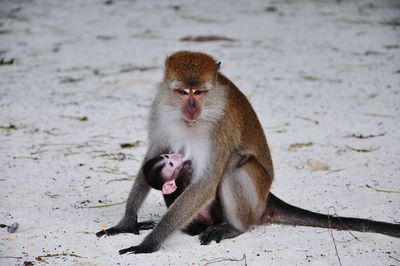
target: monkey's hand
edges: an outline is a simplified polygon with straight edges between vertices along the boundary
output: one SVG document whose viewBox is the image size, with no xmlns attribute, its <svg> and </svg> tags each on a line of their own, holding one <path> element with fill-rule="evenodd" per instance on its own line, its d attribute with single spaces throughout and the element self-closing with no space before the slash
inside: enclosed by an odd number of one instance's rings
<svg viewBox="0 0 400 266">
<path fill-rule="evenodd" d="M 129 227 L 123 227 L 119 225 L 106 229 L 100 231 L 96 233 L 96 237 L 100 237 L 104 235 L 114 235 L 122 233 L 132 233 L 138 235 L 140 230 L 149 230 L 154 228 L 155 224 L 153 221 L 143 221 L 145 222 L 140 222 L 135 224 Z"/>
<path fill-rule="evenodd" d="M 120 250 L 119 249 L 119 254 L 121 255 L 127 253 L 139 254 L 144 253 L 151 253 L 155 252 L 160 248 L 155 245 L 144 245 L 143 244 L 136 246 L 132 246 L 128 248 Z"/>
</svg>

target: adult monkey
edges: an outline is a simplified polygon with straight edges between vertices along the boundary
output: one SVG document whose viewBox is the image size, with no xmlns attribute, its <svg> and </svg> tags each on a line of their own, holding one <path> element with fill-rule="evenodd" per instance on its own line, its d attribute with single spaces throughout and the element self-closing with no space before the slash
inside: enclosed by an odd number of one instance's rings
<svg viewBox="0 0 400 266">
<path fill-rule="evenodd" d="M 140 245 L 120 250 L 120 255 L 127 252 L 140 253 L 149 253 L 157 251 L 163 242 L 172 232 L 185 226 L 198 214 L 201 209 L 218 197 L 223 211 L 224 223 L 210 226 L 199 235 L 202 243 L 208 243 L 234 237 L 246 231 L 253 225 L 262 223 L 267 204 L 267 197 L 273 203 L 280 203 L 278 199 L 269 192 L 274 175 L 272 162 L 268 145 L 263 130 L 255 113 L 247 99 L 231 81 L 218 72 L 219 64 L 211 57 L 205 54 L 195 52 L 181 51 L 168 57 L 165 64 L 165 77 L 152 106 L 149 128 L 149 146 L 144 162 L 163 153 L 183 153 L 187 159 L 192 161 L 193 175 L 191 183 L 169 208 L 167 212 Z M 140 169 L 128 199 L 124 216 L 120 222 L 115 226 L 97 233 L 97 236 L 128 232 L 138 234 L 139 230 L 152 228 L 153 224 L 149 222 L 137 223 L 137 213 L 150 189 Z M 243 154 L 252 158 L 239 168 L 231 167 L 232 160 Z M 400 225 L 392 225 L 391 230 L 395 230 L 398 237 Z M 294 209 L 292 220 L 298 219 L 298 215 Z"/>
</svg>

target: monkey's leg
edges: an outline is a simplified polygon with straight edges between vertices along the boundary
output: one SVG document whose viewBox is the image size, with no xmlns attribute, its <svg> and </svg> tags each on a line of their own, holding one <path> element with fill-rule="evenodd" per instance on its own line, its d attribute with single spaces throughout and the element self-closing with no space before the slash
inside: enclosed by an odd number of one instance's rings
<svg viewBox="0 0 400 266">
<path fill-rule="evenodd" d="M 202 245 L 206 245 L 214 241 L 219 242 L 223 239 L 232 238 L 237 236 L 246 231 L 253 225 L 259 223 L 266 206 L 266 201 L 271 183 L 267 173 L 263 167 L 259 164 L 255 158 L 250 158 L 242 167 L 233 169 L 228 168 L 222 180 L 219 191 L 219 196 L 221 200 L 221 205 L 223 210 L 225 222 L 219 225 L 211 226 L 199 235 L 200 241 Z"/>
<path fill-rule="evenodd" d="M 188 234 L 192 236 L 198 235 L 204 231 L 208 228 L 213 225 L 221 224 L 224 220 L 223 219 L 222 209 L 218 195 L 217 196 L 214 201 L 200 212 L 194 220 L 181 231 Z"/>
<path fill-rule="evenodd" d="M 209 227 L 199 235 L 199 237 L 201 245 L 206 245 L 210 244 L 213 240 L 217 243 L 219 243 L 222 239 L 226 239 L 233 238 L 243 233 L 242 231 L 235 228 L 231 225 L 227 223 L 222 224 Z"/>
<path fill-rule="evenodd" d="M 199 235 L 201 233 L 207 229 L 208 225 L 204 223 L 193 221 L 183 229 L 182 232 L 186 233 L 191 236 Z"/>
</svg>

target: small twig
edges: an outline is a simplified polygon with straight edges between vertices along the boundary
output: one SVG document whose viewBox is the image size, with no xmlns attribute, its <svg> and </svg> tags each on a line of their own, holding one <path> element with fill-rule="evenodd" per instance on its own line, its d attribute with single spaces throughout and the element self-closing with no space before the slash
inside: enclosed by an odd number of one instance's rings
<svg viewBox="0 0 400 266">
<path fill-rule="evenodd" d="M 80 116 L 72 116 L 66 115 L 62 115 L 58 117 L 65 118 L 79 120 L 79 121 L 84 122 L 88 121 L 88 117 L 86 116 L 78 117 Z"/>
<path fill-rule="evenodd" d="M 50 146 L 73 146 L 77 148 L 89 147 L 90 145 L 87 143 L 40 143 L 42 144 L 37 145 L 41 147 Z"/>
<path fill-rule="evenodd" d="M 94 170 L 91 171 L 99 173 L 104 173 L 114 175 L 124 175 L 121 173 L 116 172 L 111 169 L 99 170 L 94 169 Z"/>
<path fill-rule="evenodd" d="M 224 257 L 215 258 L 210 260 L 202 259 L 202 261 L 206 261 L 206 262 L 203 266 L 209 265 L 212 264 L 226 261 L 239 262 L 244 260 L 246 266 L 247 266 L 247 263 L 246 254 L 243 254 L 243 257 L 240 259 Z"/>
<path fill-rule="evenodd" d="M 131 66 L 129 67 L 130 66 L 123 68 L 119 71 L 121 73 L 137 71 L 142 72 L 146 71 L 153 70 L 157 69 L 159 67 L 153 66 Z"/>
<path fill-rule="evenodd" d="M 340 258 L 336 244 L 336 240 L 333 235 L 333 232 L 331 224 L 331 218 L 330 220 L 331 215 L 329 215 L 329 211 L 328 212 L 328 220 L 329 234 L 331 237 L 334 247 L 337 258 L 340 266 L 342 266 L 341 260 Z M 331 208 L 331 207 L 328 209 L 329 210 Z"/>
<path fill-rule="evenodd" d="M 22 259 L 22 257 L 10 256 L 0 256 L 0 258 L 5 259 L 19 259 L 17 260 Z"/>
<path fill-rule="evenodd" d="M 54 199 L 61 196 L 62 195 L 57 194 L 53 194 L 49 191 L 46 191 L 45 194 L 47 196 L 53 199 Z"/>
<path fill-rule="evenodd" d="M 400 260 L 390 255 L 389 254 L 389 258 L 393 259 L 399 262 L 400 262 Z"/>
<path fill-rule="evenodd" d="M 291 125 L 288 123 L 284 123 L 286 124 L 281 125 L 266 127 L 264 128 L 268 129 L 277 129 Z"/>
<path fill-rule="evenodd" d="M 36 161 L 34 160 L 39 160 L 39 157 L 31 156 L 14 156 L 13 159 L 27 159 L 32 160 Z"/>
<path fill-rule="evenodd" d="M 105 167 L 101 167 L 100 169 L 92 169 L 93 172 L 104 173 L 114 175 L 126 175 L 124 176 L 128 175 L 127 173 L 123 172 L 118 172 L 118 170 L 117 169 L 113 169 Z"/>
<path fill-rule="evenodd" d="M 309 118 L 300 116 L 295 116 L 295 118 L 297 118 L 312 122 L 316 125 L 320 124 L 319 123 L 319 121 Z"/>
<path fill-rule="evenodd" d="M 92 169 L 93 172 L 103 173 L 115 175 L 122 176 L 120 175 L 125 176 L 125 177 L 113 179 L 106 182 L 106 184 L 108 184 L 112 182 L 121 181 L 130 181 L 134 179 L 136 177 L 133 175 L 129 175 L 125 172 L 118 172 L 118 170 L 116 169 L 112 169 L 103 167 L 102 169 Z"/>
<path fill-rule="evenodd" d="M 333 217 L 334 216 L 340 219 L 340 218 L 338 215 L 334 206 L 331 206 L 328 208 L 328 218 L 330 218 L 329 216 L 332 216 L 332 215 L 329 215 L 329 210 L 333 210 Z M 357 237 L 351 232 L 349 228 L 348 227 L 345 231 L 349 233 L 355 240 L 360 241 L 358 237 Z M 341 241 L 335 239 L 336 243 L 337 242 L 343 243 L 350 242 L 352 239 Z M 344 225 L 341 221 L 341 219 L 340 222 L 342 223 L 343 227 Z"/>
<path fill-rule="evenodd" d="M 116 153 L 106 153 L 93 156 L 96 158 L 105 158 L 105 159 L 121 161 L 125 160 L 127 157 L 128 156 L 124 153 L 120 152 Z"/>
<path fill-rule="evenodd" d="M 328 169 L 326 175 L 339 172 L 343 171 L 345 168 L 341 169 L 337 169 L 329 170 Z"/>
<path fill-rule="evenodd" d="M 374 113 L 365 113 L 364 115 L 375 117 L 383 117 L 394 118 L 397 116 L 393 115 L 384 114 Z"/>
<path fill-rule="evenodd" d="M 362 153 L 366 153 L 375 151 L 379 149 L 379 147 L 362 148 L 355 148 L 348 145 L 344 145 L 348 148 L 353 151 L 359 152 Z"/>
<path fill-rule="evenodd" d="M 41 261 L 45 261 L 42 259 L 46 258 L 51 257 L 57 257 L 68 256 L 80 258 L 84 258 L 83 257 L 72 253 L 68 253 L 62 252 L 64 253 L 49 254 L 38 256 L 37 255 L 36 260 Z"/>
<path fill-rule="evenodd" d="M 366 184 L 365 186 L 368 188 L 370 188 L 376 191 L 377 192 L 393 193 L 400 193 L 400 190 L 383 189 L 378 189 L 370 186 Z"/>
<path fill-rule="evenodd" d="M 368 135 L 358 134 L 352 134 L 344 137 L 351 138 L 366 139 L 378 137 L 386 135 L 386 131 L 385 133 L 375 134 L 376 135 L 372 134 Z"/>
<path fill-rule="evenodd" d="M 90 235 L 94 234 L 94 232 L 84 231 L 78 231 L 75 233 L 81 233 L 85 234 Z"/>
<path fill-rule="evenodd" d="M 127 202 L 126 200 L 121 202 L 115 203 L 106 204 L 100 205 L 88 206 L 85 208 L 103 208 L 110 207 L 126 203 Z"/>
<path fill-rule="evenodd" d="M 114 182 L 125 181 L 129 181 L 133 180 L 133 176 L 128 176 L 130 177 L 123 178 L 113 179 L 106 182 L 106 184 L 108 184 Z"/>
</svg>

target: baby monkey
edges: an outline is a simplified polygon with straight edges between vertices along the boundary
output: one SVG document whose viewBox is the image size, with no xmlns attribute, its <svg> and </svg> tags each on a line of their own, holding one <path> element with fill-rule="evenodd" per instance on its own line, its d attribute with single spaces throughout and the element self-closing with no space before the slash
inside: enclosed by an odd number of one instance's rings
<svg viewBox="0 0 400 266">
<path fill-rule="evenodd" d="M 191 182 L 193 173 L 192 168 L 191 161 L 187 160 L 185 161 L 183 155 L 177 154 L 163 154 L 151 159 L 144 164 L 143 171 L 147 183 L 153 188 L 162 191 L 167 207 L 169 207 L 173 202 L 184 190 Z"/>
</svg>

